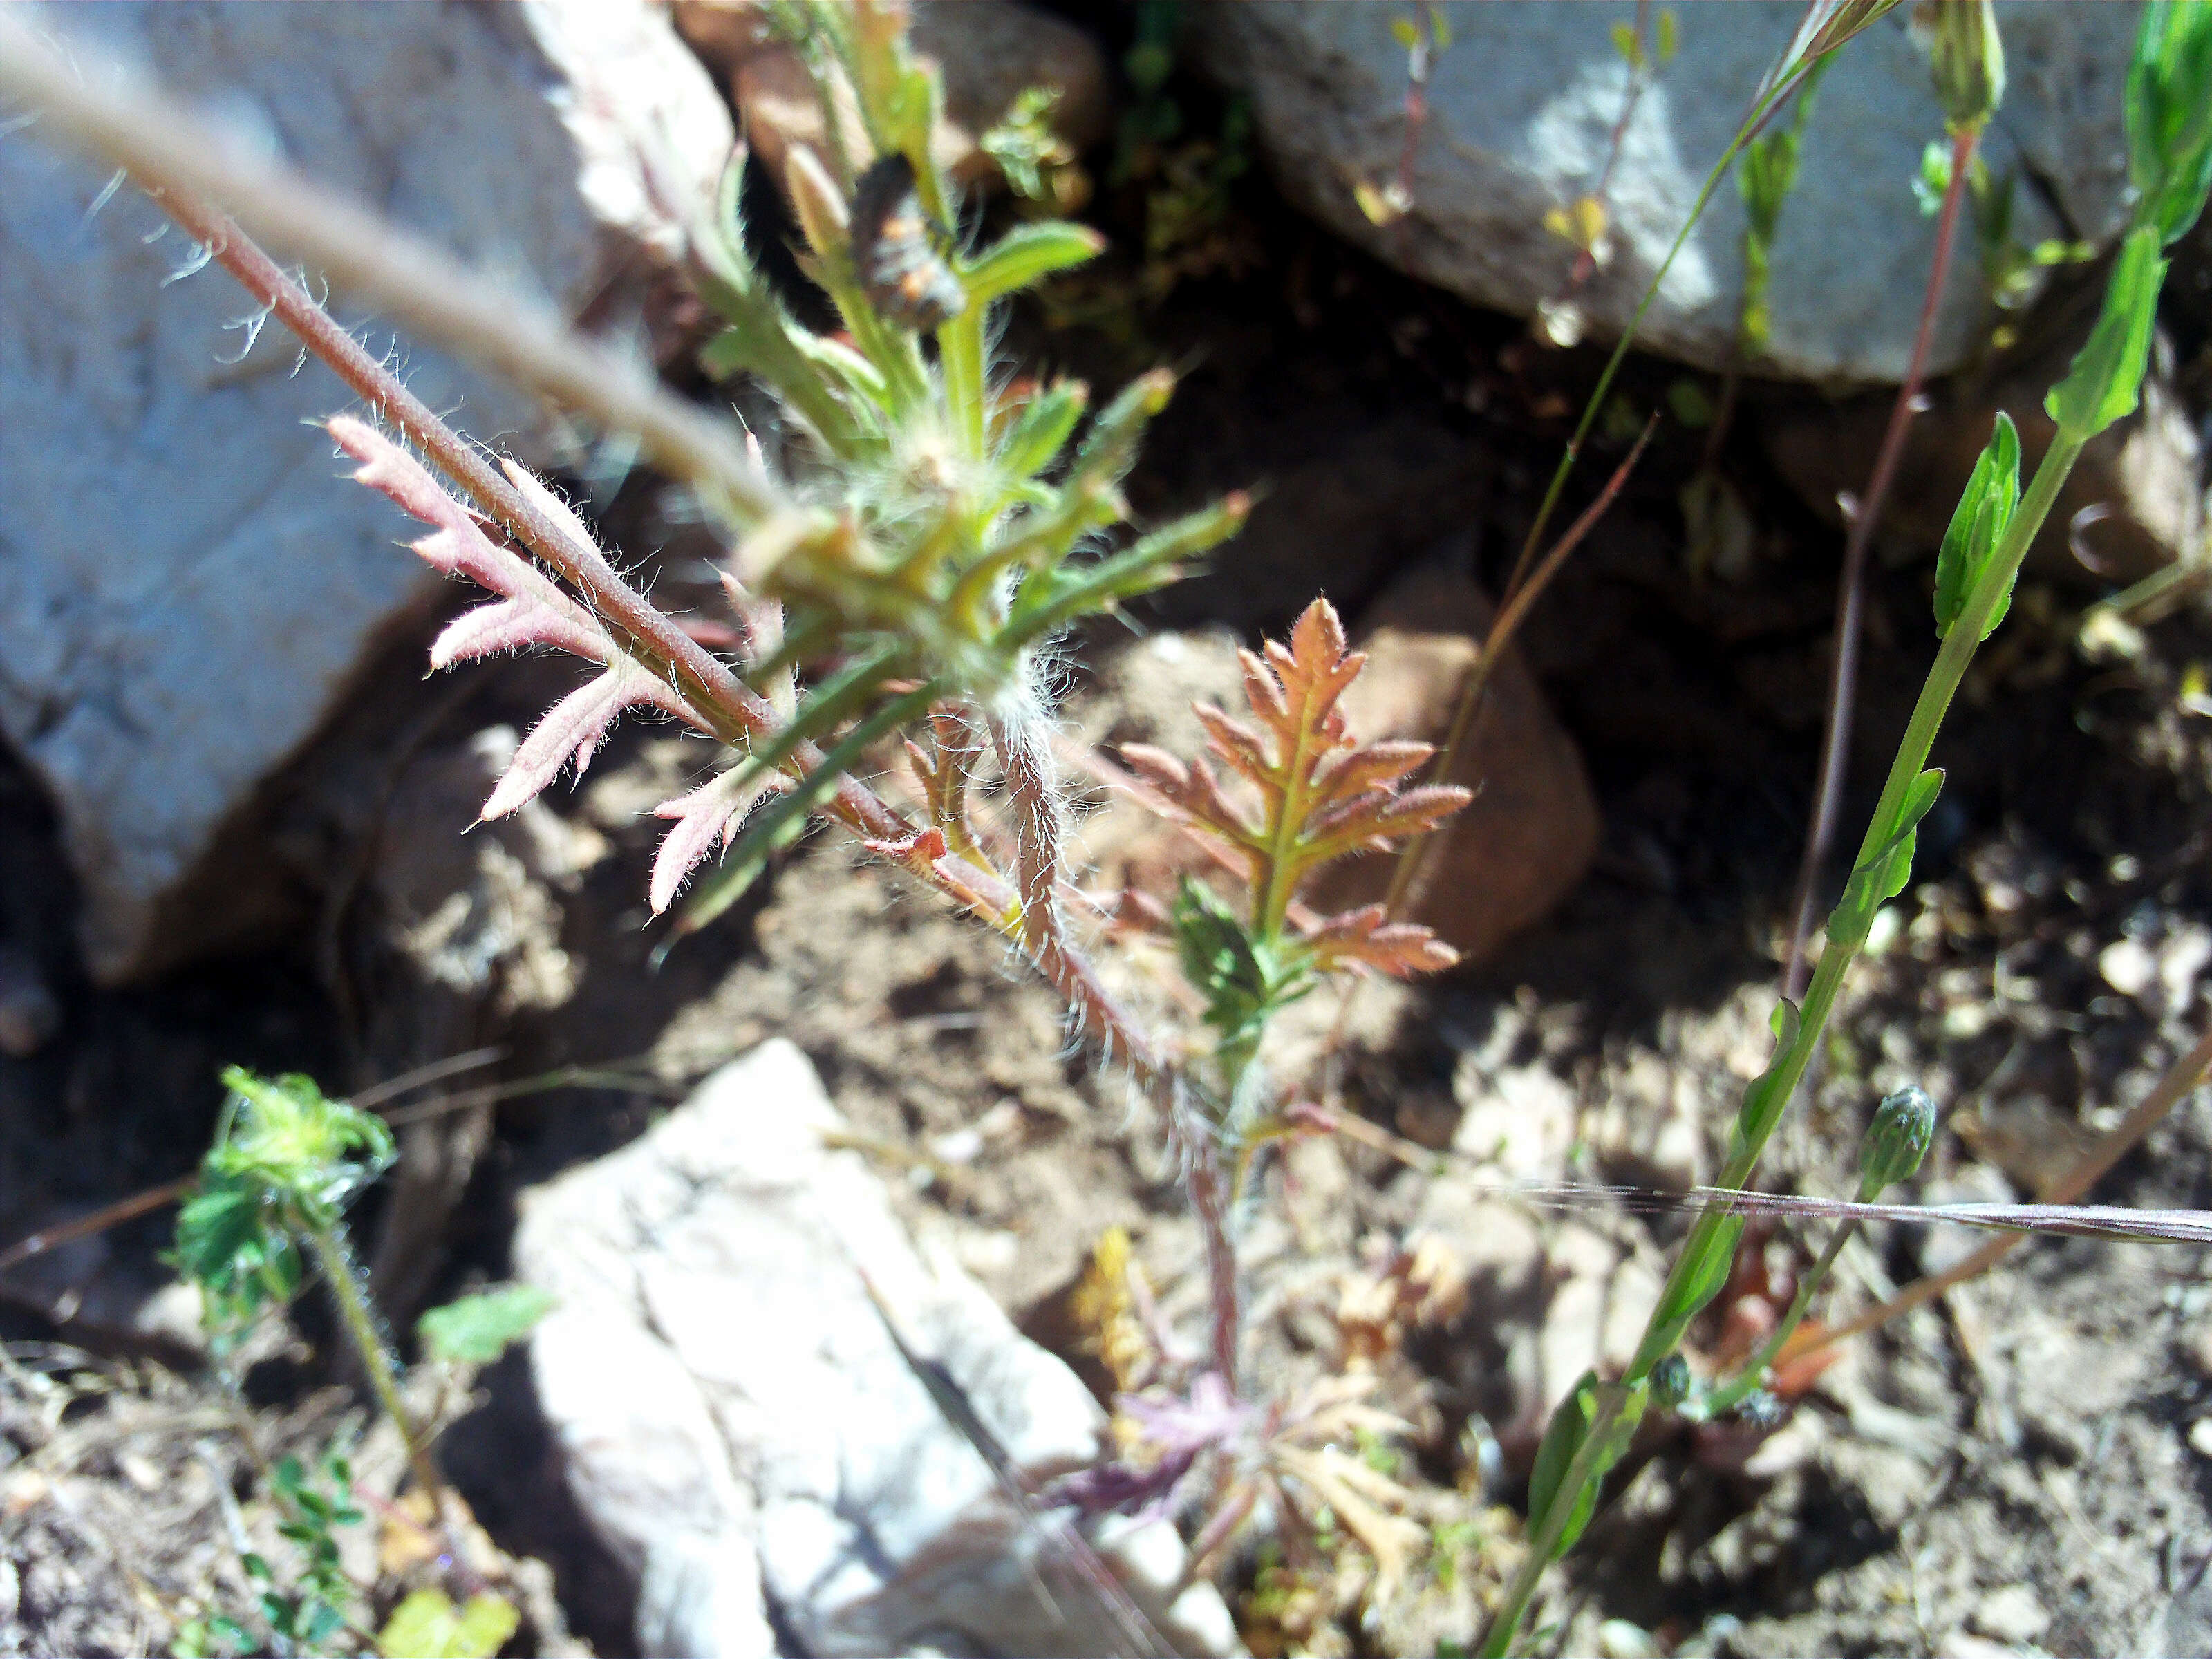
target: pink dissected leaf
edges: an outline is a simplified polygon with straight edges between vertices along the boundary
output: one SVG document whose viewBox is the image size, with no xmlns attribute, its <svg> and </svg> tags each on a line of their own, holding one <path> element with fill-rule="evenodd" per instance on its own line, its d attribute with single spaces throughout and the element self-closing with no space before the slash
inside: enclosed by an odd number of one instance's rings
<svg viewBox="0 0 2212 1659">
<path fill-rule="evenodd" d="M 538 644 L 550 644 L 594 661 L 605 661 L 606 641 L 569 617 L 526 600 L 504 599 L 469 611 L 447 625 L 430 649 L 430 662 L 434 670 Z"/>
<path fill-rule="evenodd" d="M 1259 733 L 1213 705 L 1194 702 L 1193 710 L 1209 736 L 1209 745 L 1231 767 L 1265 791 L 1279 792 L 1281 787 L 1274 763 Z"/>
<path fill-rule="evenodd" d="M 412 544 L 413 550 L 445 574 L 466 576 L 509 601 L 507 605 L 479 608 L 452 623 L 432 650 L 434 667 L 533 644 L 550 644 L 604 664 L 620 654 L 597 620 L 520 555 L 494 544 L 467 509 L 447 492 L 414 456 L 365 422 L 342 415 L 326 422 L 326 428 L 343 451 L 362 463 L 355 479 L 384 494 L 411 515 L 435 527 L 437 533 Z"/>
<path fill-rule="evenodd" d="M 1324 918 L 1304 934 L 1319 965 L 1325 968 L 1356 961 L 1398 977 L 1448 969 L 1458 962 L 1458 953 L 1425 927 L 1416 924 L 1389 922 L 1382 905 L 1372 904 Z"/>
<path fill-rule="evenodd" d="M 629 707 L 652 706 L 698 724 L 698 716 L 670 688 L 629 659 L 623 659 L 554 705 L 526 737 L 482 811 L 480 817 L 486 821 L 514 811 L 547 787 L 564 765 L 573 762 L 580 777 L 614 720 Z"/>
<path fill-rule="evenodd" d="M 1189 770 L 1181 760 L 1167 751 L 1146 744 L 1130 743 L 1121 745 L 1120 755 L 1125 765 L 1172 799 L 1179 801 L 1190 786 Z"/>
<path fill-rule="evenodd" d="M 657 852 L 651 876 L 649 898 L 653 914 L 664 914 L 690 871 L 706 857 L 718 841 L 726 841 L 751 809 L 763 799 L 787 787 L 787 779 L 742 761 L 688 794 L 660 804 L 654 809 L 656 817 L 677 820 Z"/>
<path fill-rule="evenodd" d="M 1258 833 L 1245 813 L 1221 793 L 1218 778 L 1201 758 L 1187 764 L 1164 751 L 1144 744 L 1122 744 L 1121 753 L 1125 764 L 1165 802 L 1171 820 L 1207 830 L 1239 849 L 1249 849 L 1258 840 Z"/>
</svg>

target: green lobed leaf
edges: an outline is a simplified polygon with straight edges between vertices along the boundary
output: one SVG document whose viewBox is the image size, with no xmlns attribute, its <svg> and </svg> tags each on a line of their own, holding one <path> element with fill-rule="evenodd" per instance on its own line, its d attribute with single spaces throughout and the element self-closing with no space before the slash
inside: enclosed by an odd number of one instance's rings
<svg viewBox="0 0 2212 1659">
<path fill-rule="evenodd" d="M 1942 636 L 1962 613 L 1990 562 L 2017 506 L 2020 491 L 2020 445 L 2017 431 L 2009 416 L 2000 410 L 1993 434 L 1978 460 L 1944 537 L 1938 559 L 1934 606 L 1938 635 Z M 2009 590 L 1992 611 L 1983 638 L 1998 624 L 2009 605 Z"/>
<path fill-rule="evenodd" d="M 1206 1020 L 1232 1042 L 1250 1036 L 1268 1012 L 1271 1000 L 1270 976 L 1241 917 L 1210 888 L 1185 874 L 1181 879 L 1170 914 L 1183 975 L 1208 1001 Z"/>
<path fill-rule="evenodd" d="M 450 1304 L 426 1311 L 417 1322 L 417 1329 L 428 1350 L 439 1358 L 452 1362 L 486 1365 L 495 1363 L 508 1347 L 523 1338 L 554 1308 L 556 1298 L 539 1285 L 517 1284 L 463 1297 Z"/>
<path fill-rule="evenodd" d="M 2075 359 L 2065 379 L 2051 389 L 2045 400 L 2045 410 L 2064 432 L 2083 441 L 2135 410 L 2147 362 L 2158 295 L 2167 264 L 2160 254 L 2160 231 L 2154 225 L 2142 225 L 2129 234 L 2109 278 L 2102 309 L 2087 342 Z"/>
</svg>

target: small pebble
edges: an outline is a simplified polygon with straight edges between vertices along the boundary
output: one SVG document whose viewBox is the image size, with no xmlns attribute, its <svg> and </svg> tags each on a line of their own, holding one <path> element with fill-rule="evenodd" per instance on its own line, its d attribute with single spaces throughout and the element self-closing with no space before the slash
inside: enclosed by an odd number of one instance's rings
<svg viewBox="0 0 2212 1659">
<path fill-rule="evenodd" d="M 2098 957 L 2099 972 L 2109 985 L 2124 995 L 2136 996 L 2152 986 L 2158 978 L 2158 959 L 2150 950 L 2139 940 L 2125 937 L 2106 948 Z"/>
<path fill-rule="evenodd" d="M 2018 1646 L 2031 1643 L 2040 1637 L 2051 1622 L 2051 1616 L 2031 1588 L 2021 1583 L 1998 1588 L 1982 1598 L 1968 1622 L 1978 1633 Z"/>
<path fill-rule="evenodd" d="M 2212 1460 L 2212 1417 L 2200 1418 L 2192 1425 L 2188 1437 L 2189 1444 L 2195 1452 L 2209 1460 Z"/>
</svg>

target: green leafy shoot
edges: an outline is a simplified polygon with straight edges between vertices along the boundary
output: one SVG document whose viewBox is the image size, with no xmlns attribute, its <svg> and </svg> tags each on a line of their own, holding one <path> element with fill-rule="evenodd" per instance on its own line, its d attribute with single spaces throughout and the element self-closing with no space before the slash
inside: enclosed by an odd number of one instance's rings
<svg viewBox="0 0 2212 1659">
<path fill-rule="evenodd" d="M 180 1209 L 170 1262 L 201 1290 L 210 1332 L 220 1348 L 234 1343 L 265 1308 L 289 1303 L 302 1283 L 301 1236 L 334 1228 L 346 1204 L 387 1167 L 394 1154 L 390 1132 L 380 1118 L 325 1097 L 312 1079 L 297 1074 L 267 1080 L 238 1066 L 222 1073 L 230 1093 L 213 1144 L 203 1161 L 198 1188 Z"/>
<path fill-rule="evenodd" d="M 351 1468 L 346 1459 L 333 1452 L 313 1475 L 295 1455 L 280 1458 L 270 1473 L 270 1492 L 280 1515 L 277 1533 L 298 1550 L 302 1565 L 294 1583 L 281 1588 L 275 1568 L 264 1557 L 250 1553 L 242 1559 L 246 1574 L 260 1584 L 259 1611 L 283 1651 L 319 1653 L 349 1626 L 360 1595 L 343 1567 L 336 1529 L 361 1523 L 363 1513 L 354 1504 Z"/>
<path fill-rule="evenodd" d="M 453 1303 L 424 1312 L 416 1323 L 425 1349 L 439 1359 L 480 1366 L 494 1364 L 512 1346 L 523 1339 L 556 1305 L 552 1294 L 536 1285 L 517 1284 L 462 1297 Z"/>
<path fill-rule="evenodd" d="M 1778 123 L 1745 145 L 1738 167 L 1738 183 L 1745 210 L 1743 246 L 1745 274 L 1738 334 L 1741 350 L 1748 356 L 1762 349 L 1771 333 L 1771 253 L 1782 210 L 1795 186 L 1800 166 L 1804 137 L 1820 83 L 1832 60 L 1822 57 L 1805 73 L 1789 121 Z"/>
</svg>

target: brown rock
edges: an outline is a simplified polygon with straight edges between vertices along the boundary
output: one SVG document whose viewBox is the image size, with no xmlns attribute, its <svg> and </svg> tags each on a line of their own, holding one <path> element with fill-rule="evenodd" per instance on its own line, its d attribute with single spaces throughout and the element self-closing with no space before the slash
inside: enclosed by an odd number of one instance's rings
<svg viewBox="0 0 2212 1659">
<path fill-rule="evenodd" d="M 961 185 L 988 187 L 999 179 L 994 162 L 979 149 L 980 136 L 1000 121 L 1018 93 L 1039 84 L 1060 91 L 1051 120 L 1055 131 L 1079 149 L 1103 137 L 1111 117 L 1109 84 L 1105 59 L 1096 42 L 1080 28 L 1009 0 L 915 0 L 910 38 L 918 53 L 936 62 L 945 79 L 945 108 L 932 145 L 939 161 Z M 711 68 L 727 77 L 753 149 L 780 183 L 792 144 L 823 152 L 824 131 L 819 104 L 798 52 L 774 39 L 757 0 L 675 0 L 673 15 L 679 32 Z M 840 77 L 835 91 L 849 155 L 865 155 L 868 149 L 848 86 Z"/>
<path fill-rule="evenodd" d="M 2207 513 L 2203 448 L 2185 407 L 2155 364 L 2165 350 L 2155 351 L 2138 411 L 2101 434 L 2085 448 L 2027 557 L 2030 573 L 2086 585 L 2093 580 L 2124 583 L 2137 580 L 2184 556 L 2203 530 Z M 1936 405 L 1914 422 L 1877 533 L 1879 545 L 1900 554 L 1933 556 L 1972 471 L 2002 410 L 2019 425 L 2024 485 L 2055 431 L 2043 408 L 2043 395 L 2067 369 L 2072 344 L 2014 368 L 1990 385 L 1961 382 L 1935 391 Z M 1838 402 L 1775 408 L 1757 422 L 1776 468 L 1814 510 L 1839 526 L 1844 520 L 1838 497 L 1863 492 L 1889 416 L 1893 395 L 1884 392 Z M 2086 570 L 2069 544 L 2079 520 L 2078 540 L 2094 566 Z"/>
<path fill-rule="evenodd" d="M 1491 682 L 1483 715 L 1446 778 L 1475 790 L 1474 801 L 1440 833 L 1405 914 L 1431 927 L 1470 961 L 1490 955 L 1508 936 L 1540 918 L 1582 878 L 1598 848 L 1601 822 L 1580 757 L 1519 655 L 1509 647 Z M 1364 742 L 1409 737 L 1441 743 L 1493 613 L 1489 601 L 1470 580 L 1432 567 L 1407 574 L 1377 599 L 1363 618 L 1359 641 L 1370 660 L 1342 702 L 1352 732 Z M 1390 878 L 1393 856 L 1370 854 L 1326 872 L 1308 896 L 1317 908 L 1335 909 L 1381 898 Z"/>
</svg>

